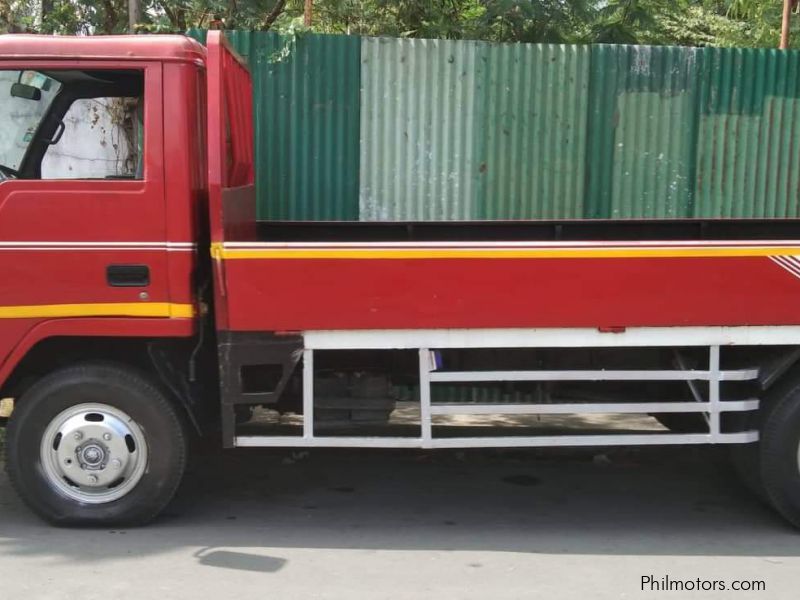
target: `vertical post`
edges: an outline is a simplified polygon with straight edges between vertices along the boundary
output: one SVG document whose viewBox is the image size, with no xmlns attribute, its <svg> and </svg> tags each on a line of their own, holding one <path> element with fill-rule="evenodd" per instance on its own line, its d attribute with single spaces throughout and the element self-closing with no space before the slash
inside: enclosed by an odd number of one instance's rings
<svg viewBox="0 0 800 600">
<path fill-rule="evenodd" d="M 711 441 L 715 443 L 720 434 L 720 347 L 717 345 L 710 347 L 709 374 L 709 400 L 711 413 L 710 414 L 710 427 Z"/>
<path fill-rule="evenodd" d="M 135 33 L 136 24 L 137 26 L 141 21 L 142 16 L 141 9 L 141 4 L 140 0 L 128 0 L 129 33 Z"/>
<path fill-rule="evenodd" d="M 234 405 L 223 403 L 221 407 L 222 442 L 223 441 L 223 448 L 231 448 L 236 447 L 237 443 L 236 428 L 236 419 Z"/>
<path fill-rule="evenodd" d="M 422 443 L 422 448 L 428 448 L 432 447 L 431 399 L 430 382 L 430 357 L 428 349 L 419 349 L 419 379 L 420 401 L 420 419 Z"/>
<path fill-rule="evenodd" d="M 314 375 L 313 350 L 306 348 L 303 352 L 303 439 L 313 439 L 314 435 Z"/>
<path fill-rule="evenodd" d="M 791 13 L 793 0 L 784 0 L 783 8 L 782 23 L 780 45 L 780 49 L 789 49 L 789 44 Z"/>
<path fill-rule="evenodd" d="M 313 0 L 305 0 L 304 7 L 304 27 L 311 27 L 313 18 Z"/>
</svg>

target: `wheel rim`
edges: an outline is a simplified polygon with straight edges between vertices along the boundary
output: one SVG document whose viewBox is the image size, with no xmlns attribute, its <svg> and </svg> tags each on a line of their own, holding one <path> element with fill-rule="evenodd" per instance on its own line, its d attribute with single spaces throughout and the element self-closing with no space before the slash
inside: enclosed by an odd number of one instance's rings
<svg viewBox="0 0 800 600">
<path fill-rule="evenodd" d="M 99 504 L 111 502 L 128 494 L 140 480 L 146 469 L 148 454 L 143 431 L 133 419 L 121 410 L 105 404 L 80 404 L 59 413 L 48 425 L 42 438 L 40 456 L 45 476 L 49 485 L 67 497 L 88 504 Z"/>
</svg>

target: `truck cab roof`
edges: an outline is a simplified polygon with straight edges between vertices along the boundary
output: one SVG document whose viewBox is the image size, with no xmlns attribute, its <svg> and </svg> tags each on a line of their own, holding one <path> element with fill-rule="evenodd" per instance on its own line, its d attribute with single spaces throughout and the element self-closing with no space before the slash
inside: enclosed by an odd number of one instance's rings
<svg viewBox="0 0 800 600">
<path fill-rule="evenodd" d="M 206 50 L 199 42 L 185 36 L 176 35 L 78 36 L 50 36 L 13 34 L 0 36 L 0 59 L 23 58 L 68 60 L 79 58 L 85 60 L 99 59 L 124 60 L 150 60 L 192 62 L 205 62 Z"/>
</svg>

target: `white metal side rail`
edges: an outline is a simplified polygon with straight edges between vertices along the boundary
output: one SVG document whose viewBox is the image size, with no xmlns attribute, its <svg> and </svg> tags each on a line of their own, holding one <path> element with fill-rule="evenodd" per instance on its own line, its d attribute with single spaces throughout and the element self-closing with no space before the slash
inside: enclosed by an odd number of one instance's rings
<svg viewBox="0 0 800 600">
<path fill-rule="evenodd" d="M 758 441 L 758 431 L 723 433 L 720 429 L 720 413 L 758 410 L 759 400 L 722 401 L 720 397 L 720 382 L 754 380 L 758 375 L 758 369 L 720 370 L 720 346 L 713 345 L 709 347 L 708 370 L 677 369 L 673 370 L 586 370 L 480 371 L 458 372 L 436 370 L 432 350 L 419 348 L 420 408 L 420 437 L 350 437 L 316 436 L 314 430 L 314 349 L 304 349 L 303 374 L 303 435 L 293 436 L 244 435 L 235 437 L 236 446 L 419 448 L 524 447 L 646 445 L 726 443 L 747 443 Z M 691 386 L 696 402 L 678 402 L 511 404 L 444 404 L 431 402 L 431 384 L 462 382 L 499 382 L 504 381 L 666 381 L 709 381 L 709 392 L 707 401 Z M 696 412 L 705 414 L 709 427 L 708 433 L 620 433 L 569 435 L 467 437 L 434 437 L 432 418 L 437 415 L 533 414 L 668 413 Z"/>
</svg>

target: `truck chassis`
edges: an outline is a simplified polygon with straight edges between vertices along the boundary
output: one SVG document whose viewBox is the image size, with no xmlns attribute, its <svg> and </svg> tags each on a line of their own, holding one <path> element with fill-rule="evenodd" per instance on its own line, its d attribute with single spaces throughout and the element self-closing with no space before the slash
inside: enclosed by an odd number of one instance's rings
<svg viewBox="0 0 800 600">
<path fill-rule="evenodd" d="M 306 332 L 302 366 L 302 436 L 235 435 L 232 445 L 245 447 L 262 446 L 410 448 L 524 447 L 750 443 L 758 441 L 758 430 L 727 433 L 721 431 L 720 418 L 722 413 L 757 411 L 760 403 L 759 399 L 727 400 L 721 397 L 720 383 L 728 381 L 753 381 L 759 377 L 759 368 L 724 370 L 720 369 L 720 345 L 784 344 L 800 334 L 800 328 L 721 328 L 655 329 L 603 333 L 596 330 L 538 330 L 360 331 L 354 332 L 318 331 Z M 420 436 L 415 438 L 401 437 L 339 437 L 314 435 L 314 352 L 320 350 L 392 350 L 411 349 L 418 351 L 419 363 Z M 450 371 L 438 369 L 437 349 L 491 348 L 671 347 L 693 345 L 708 348 L 708 369 L 638 370 L 562 370 Z M 433 417 L 440 415 L 478 415 L 501 414 L 528 415 L 595 413 L 701 413 L 706 417 L 709 433 L 678 433 L 465 437 L 438 437 L 434 436 Z M 444 403 L 431 401 L 431 385 L 440 383 L 513 382 L 556 382 L 561 381 L 599 382 L 604 381 L 681 381 L 690 386 L 694 402 L 538 403 Z M 707 399 L 693 383 L 708 381 Z"/>
</svg>

